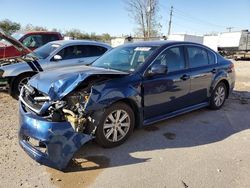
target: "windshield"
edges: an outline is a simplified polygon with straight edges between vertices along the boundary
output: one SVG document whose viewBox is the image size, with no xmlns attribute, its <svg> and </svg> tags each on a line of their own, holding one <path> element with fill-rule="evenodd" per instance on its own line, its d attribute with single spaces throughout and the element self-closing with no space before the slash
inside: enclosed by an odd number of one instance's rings
<svg viewBox="0 0 250 188">
<path fill-rule="evenodd" d="M 129 72 L 133 72 L 139 68 L 140 66 L 144 64 L 146 60 L 158 47 L 159 46 L 130 46 L 126 47 L 119 47 L 112 50 L 106 54 L 105 54 L 95 61 L 91 66 L 105 68 L 109 69 L 113 69 L 121 71 Z"/>
<path fill-rule="evenodd" d="M 20 33 L 15 33 L 10 36 L 19 41 L 20 38 L 24 36 L 24 34 Z M 6 39 L 1 39 L 0 37 L 0 43 L 1 41 L 0 45 L 1 47 L 1 42 L 3 46 L 8 46 L 13 45 L 8 41 L 4 40 Z"/>
<path fill-rule="evenodd" d="M 11 35 L 12 37 L 19 41 L 24 35 L 23 33 L 15 33 Z"/>
<path fill-rule="evenodd" d="M 41 47 L 36 49 L 35 51 L 34 49 L 34 53 L 37 57 L 38 55 L 38 58 L 43 59 L 45 59 L 53 52 L 59 47 L 60 47 L 60 44 L 51 43 L 47 43 L 46 45 L 41 46 Z M 29 55 L 31 55 L 30 53 Z"/>
</svg>

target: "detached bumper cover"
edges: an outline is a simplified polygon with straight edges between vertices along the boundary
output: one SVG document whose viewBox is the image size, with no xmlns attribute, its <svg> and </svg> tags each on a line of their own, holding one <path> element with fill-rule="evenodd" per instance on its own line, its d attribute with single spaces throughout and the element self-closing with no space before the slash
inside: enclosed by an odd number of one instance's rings
<svg viewBox="0 0 250 188">
<path fill-rule="evenodd" d="M 19 120 L 20 124 L 19 133 L 19 144 L 29 156 L 41 164 L 62 170 L 66 167 L 68 163 L 71 159 L 76 151 L 85 143 L 92 139 L 92 136 L 80 133 L 76 133 L 68 122 L 51 122 L 30 112 L 26 112 L 20 101 L 19 106 Z M 46 147 L 46 152 L 43 152 L 29 142 L 29 137 L 43 143 Z"/>
</svg>

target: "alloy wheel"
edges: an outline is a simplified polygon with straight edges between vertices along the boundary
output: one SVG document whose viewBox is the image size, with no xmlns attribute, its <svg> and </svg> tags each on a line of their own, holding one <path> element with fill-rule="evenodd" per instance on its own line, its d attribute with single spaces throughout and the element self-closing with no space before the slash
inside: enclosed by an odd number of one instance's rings
<svg viewBox="0 0 250 188">
<path fill-rule="evenodd" d="M 223 103 L 225 99 L 226 94 L 225 89 L 223 86 L 219 86 L 215 92 L 214 102 L 217 107 L 220 107 Z"/>
<path fill-rule="evenodd" d="M 21 79 L 18 85 L 18 91 L 21 92 L 21 88 L 28 83 L 28 82 L 30 78 L 31 77 L 26 77 L 22 79 Z"/>
<path fill-rule="evenodd" d="M 108 140 L 111 142 L 117 142 L 124 138 L 127 134 L 129 130 L 131 123 L 131 121 L 129 115 L 126 111 L 122 110 L 116 110 L 112 112 L 106 117 L 106 118 L 104 122 L 103 131 L 106 138 Z"/>
</svg>

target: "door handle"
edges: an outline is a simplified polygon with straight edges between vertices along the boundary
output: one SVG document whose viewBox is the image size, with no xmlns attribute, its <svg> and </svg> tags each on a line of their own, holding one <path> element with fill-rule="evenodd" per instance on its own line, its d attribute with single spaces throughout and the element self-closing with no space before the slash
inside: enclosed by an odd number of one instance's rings
<svg viewBox="0 0 250 188">
<path fill-rule="evenodd" d="M 185 81 L 186 80 L 187 80 L 191 77 L 189 75 L 185 74 L 181 76 L 180 79 Z"/>
<path fill-rule="evenodd" d="M 217 72 L 217 68 L 216 70 L 215 68 L 211 70 L 211 73 L 215 74 Z"/>
</svg>

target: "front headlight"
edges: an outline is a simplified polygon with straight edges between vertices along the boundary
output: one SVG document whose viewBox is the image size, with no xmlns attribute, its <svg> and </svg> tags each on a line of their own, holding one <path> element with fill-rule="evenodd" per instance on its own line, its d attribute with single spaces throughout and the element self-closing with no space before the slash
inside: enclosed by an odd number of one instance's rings
<svg viewBox="0 0 250 188">
<path fill-rule="evenodd" d="M 1 78 L 4 73 L 4 70 L 0 69 L 0 76 Z"/>
</svg>

